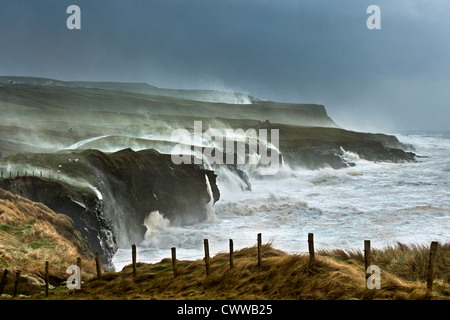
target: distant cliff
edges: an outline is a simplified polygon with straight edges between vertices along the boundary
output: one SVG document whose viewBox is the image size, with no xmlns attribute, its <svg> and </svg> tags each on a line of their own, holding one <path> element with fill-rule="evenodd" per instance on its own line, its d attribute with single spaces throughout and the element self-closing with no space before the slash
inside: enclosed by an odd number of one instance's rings
<svg viewBox="0 0 450 320">
<path fill-rule="evenodd" d="M 377 162 L 390 162 L 397 163 L 402 162 L 415 161 L 416 154 L 413 151 L 412 146 L 403 144 L 394 136 L 385 134 L 378 134 L 357 132 L 336 128 L 301 127 L 289 126 L 273 125 L 273 128 L 278 128 L 280 136 L 280 150 L 286 162 L 293 166 L 298 166 L 310 169 L 315 169 L 328 166 L 336 169 L 343 168 L 353 165 L 352 159 L 346 158 L 345 152 L 351 152 L 356 154 L 361 159 Z"/>
</svg>

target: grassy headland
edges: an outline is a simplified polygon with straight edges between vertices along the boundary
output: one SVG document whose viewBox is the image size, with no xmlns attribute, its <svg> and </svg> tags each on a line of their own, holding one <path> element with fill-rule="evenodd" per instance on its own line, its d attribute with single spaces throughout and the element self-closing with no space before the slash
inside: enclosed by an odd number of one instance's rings
<svg viewBox="0 0 450 320">
<path fill-rule="evenodd" d="M 27 295 L 39 293 L 42 289 L 45 261 L 49 261 L 50 271 L 50 284 L 57 285 L 67 278 L 66 270 L 69 265 L 76 263 L 76 258 L 81 257 L 84 261 L 83 269 L 87 277 L 96 269 L 92 254 L 89 249 L 86 242 L 74 228 L 73 222 L 67 215 L 56 213 L 41 203 L 31 201 L 27 199 L 13 194 L 0 188 L 0 278 L 5 268 L 9 270 L 8 281 L 4 293 L 12 293 L 15 271 L 20 270 L 21 275 L 18 293 Z"/>
<path fill-rule="evenodd" d="M 96 277 L 84 278 L 81 290 L 70 291 L 64 286 L 51 290 L 48 299 L 116 300 L 129 299 L 143 300 L 148 299 L 209 299 L 230 300 L 234 299 L 273 300 L 314 299 L 314 300 L 349 299 L 418 300 L 429 299 L 450 300 L 450 286 L 448 268 L 450 260 L 450 243 L 439 245 L 435 273 L 435 279 L 432 293 L 426 290 L 427 267 L 429 251 L 427 247 L 401 244 L 372 251 L 373 263 L 381 268 L 381 289 L 367 289 L 365 283 L 363 254 L 359 251 L 330 250 L 317 252 L 315 264 L 310 267 L 308 255 L 291 255 L 274 248 L 269 244 L 263 244 L 262 269 L 258 272 L 256 247 L 249 247 L 236 251 L 234 255 L 234 269 L 229 269 L 228 253 L 220 253 L 211 258 L 210 276 L 206 276 L 204 261 L 177 261 L 178 276 L 174 278 L 171 259 L 167 258 L 155 264 L 137 263 L 137 275 L 133 276 L 131 265 L 125 266 L 121 272 L 105 272 L 99 281 Z M 46 299 L 41 293 L 30 297 L 32 299 Z"/>
</svg>

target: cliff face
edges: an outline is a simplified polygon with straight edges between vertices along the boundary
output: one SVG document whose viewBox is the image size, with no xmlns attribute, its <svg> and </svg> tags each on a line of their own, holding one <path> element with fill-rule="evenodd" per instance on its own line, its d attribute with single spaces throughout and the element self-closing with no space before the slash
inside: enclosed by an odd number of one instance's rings
<svg viewBox="0 0 450 320">
<path fill-rule="evenodd" d="M 220 195 L 216 182 L 216 176 L 213 171 L 203 169 L 197 165 L 189 165 L 185 164 L 177 165 L 173 164 L 170 155 L 162 154 L 154 150 L 146 150 L 135 152 L 130 149 L 126 149 L 109 155 L 101 152 L 89 150 L 83 152 L 89 164 L 88 171 L 95 179 L 100 191 L 104 197 L 106 208 L 111 214 L 111 219 L 116 229 L 116 235 L 120 244 L 127 244 L 142 241 L 146 230 L 143 224 L 144 220 L 152 211 L 157 210 L 173 224 L 191 224 L 207 219 L 206 207 L 211 198 L 207 190 L 207 176 L 211 186 L 214 202 L 219 200 Z"/>
<path fill-rule="evenodd" d="M 415 154 L 406 150 L 411 149 L 411 146 L 404 145 L 394 136 L 382 134 L 363 133 L 334 128 L 303 127 L 285 126 L 278 125 L 273 128 L 279 128 L 280 132 L 280 149 L 286 162 L 293 166 L 305 167 L 309 169 L 314 169 L 327 166 L 337 169 L 346 167 L 352 165 L 351 160 L 345 158 L 344 151 L 349 151 L 357 154 L 359 158 L 371 161 L 394 162 L 415 161 Z"/>
<path fill-rule="evenodd" d="M 63 173 L 59 180 L 52 180 L 35 177 L 20 177 L 0 180 L 0 187 L 33 201 L 40 202 L 56 212 L 65 214 L 74 220 L 75 227 L 87 241 L 92 252 L 99 252 L 103 266 L 112 269 L 112 258 L 118 245 L 125 246 L 142 241 L 147 230 L 143 224 L 145 219 L 152 211 L 157 210 L 173 224 L 186 225 L 207 219 L 207 206 L 211 199 L 207 186 L 207 181 L 209 182 L 214 203 L 219 200 L 220 195 L 216 182 L 216 176 L 214 172 L 193 164 L 174 165 L 169 155 L 161 154 L 154 150 L 144 150 L 137 153 L 130 149 L 126 149 L 109 155 L 96 150 L 87 150 L 69 155 L 53 154 L 45 154 L 45 161 L 57 167 L 56 163 L 61 163 L 62 157 L 72 157 L 80 160 L 75 166 L 64 165 L 61 169 Z M 43 155 L 28 154 L 21 156 L 24 162 L 32 163 L 34 157 L 43 162 Z"/>
<path fill-rule="evenodd" d="M 49 79 L 0 77 L 0 106 L 4 112 L 0 128 L 0 169 L 8 177 L 8 171 L 44 172 L 43 176 L 51 178 L 53 172 L 53 180 L 25 177 L 0 181 L 0 186 L 31 199 L 48 205 L 51 209 L 68 215 L 74 220 L 75 226 L 88 241 L 91 250 L 100 252 L 105 265 L 109 264 L 118 244 L 124 246 L 142 241 L 146 231 L 144 220 L 153 211 L 157 210 L 173 224 L 191 224 L 207 219 L 211 197 L 214 203 L 220 198 L 215 173 L 193 164 L 174 165 L 168 154 L 176 143 L 173 134 L 176 129 L 185 129 L 192 133 L 195 128 L 195 121 L 202 121 L 203 128 L 232 129 L 279 129 L 279 150 L 285 162 L 294 167 L 298 166 L 313 169 L 328 166 L 339 169 L 353 164 L 345 156 L 345 151 L 356 153 L 365 160 L 398 162 L 414 160 L 414 156 L 392 136 L 363 133 L 339 129 L 321 105 L 280 103 L 245 97 L 252 101 L 231 103 L 198 101 L 207 100 L 206 95 L 220 101 L 214 92 L 166 90 L 141 84 L 81 83 L 67 83 Z M 242 181 L 242 190 L 252 190 L 247 173 L 232 165 L 226 168 Z M 232 95 L 227 98 L 244 99 L 244 95 Z M 207 181 L 211 185 L 212 198 L 208 190 Z M 222 168 L 212 166 L 216 172 Z"/>
<path fill-rule="evenodd" d="M 21 270 L 20 284 L 18 294 L 34 294 L 42 291 L 44 261 L 49 261 L 50 266 L 49 275 L 50 284 L 59 285 L 68 278 L 66 271 L 67 267 L 75 262 L 77 257 L 82 257 L 82 272 L 90 274 L 95 273 L 95 261 L 86 241 L 76 229 L 73 221 L 66 215 L 55 212 L 41 203 L 35 202 L 0 188 L 0 274 L 3 275 L 3 269 L 9 269 L 8 280 L 4 293 L 12 294 L 16 270 Z M 21 181 L 26 184 L 31 181 Z"/>
<path fill-rule="evenodd" d="M 73 220 L 75 228 L 88 243 L 91 252 L 99 252 L 102 264 L 107 268 L 112 268 L 111 260 L 117 248 L 114 236 L 103 207 L 103 202 L 98 199 L 93 195 L 78 189 L 76 190 L 69 185 L 57 181 L 45 180 L 35 177 L 19 177 L 17 178 L 0 180 L 0 187 L 15 194 L 35 202 L 43 203 L 53 211 L 59 213 L 65 214 Z"/>
</svg>

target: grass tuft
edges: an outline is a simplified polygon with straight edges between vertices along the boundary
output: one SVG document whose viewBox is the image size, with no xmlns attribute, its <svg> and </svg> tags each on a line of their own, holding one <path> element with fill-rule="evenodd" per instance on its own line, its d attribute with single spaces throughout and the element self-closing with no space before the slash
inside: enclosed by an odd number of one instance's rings
<svg viewBox="0 0 450 320">
<path fill-rule="evenodd" d="M 417 300 L 431 299 L 450 300 L 450 288 L 447 271 L 450 252 L 450 244 L 439 245 L 434 286 L 431 293 L 426 290 L 426 282 L 418 271 L 427 266 L 427 246 L 421 246 L 401 244 L 383 249 L 373 250 L 373 261 L 381 268 L 381 289 L 368 289 L 365 284 L 364 263 L 361 252 L 355 251 L 330 250 L 317 252 L 314 265 L 310 265 L 309 256 L 304 254 L 289 254 L 273 248 L 271 244 L 263 245 L 262 270 L 258 271 L 256 246 L 242 249 L 234 252 L 234 269 L 229 269 L 228 253 L 220 253 L 211 258 L 211 274 L 206 276 L 204 260 L 187 261 L 178 259 L 178 276 L 174 277 L 170 258 L 153 264 L 137 263 L 137 275 L 133 277 L 131 265 L 124 267 L 122 271 L 105 273 L 100 280 L 93 278 L 84 283 L 82 291 L 76 294 L 65 289 L 57 290 L 51 299 L 228 299 L 268 299 L 272 300 L 291 299 L 312 299 L 316 300 L 327 299 L 360 299 Z"/>
</svg>

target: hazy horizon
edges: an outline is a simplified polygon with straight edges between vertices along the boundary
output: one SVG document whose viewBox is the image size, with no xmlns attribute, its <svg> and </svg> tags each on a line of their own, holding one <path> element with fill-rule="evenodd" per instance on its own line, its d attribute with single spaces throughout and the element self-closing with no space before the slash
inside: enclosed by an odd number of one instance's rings
<svg viewBox="0 0 450 320">
<path fill-rule="evenodd" d="M 345 128 L 363 131 L 397 132 L 402 131 L 437 131 L 448 130 L 450 91 L 450 80 L 447 76 L 450 63 L 448 32 L 450 23 L 445 15 L 450 3 L 439 0 L 425 1 L 421 0 L 377 1 L 301 1 L 233 0 L 147 1 L 125 1 L 92 2 L 81 0 L 76 2 L 51 0 L 46 2 L 30 1 L 26 3 L 9 0 L 0 0 L 0 41 L 3 45 L 0 54 L 0 74 L 7 76 L 30 76 L 72 81 L 142 82 L 162 88 L 221 90 L 239 92 L 263 99 L 283 102 L 323 104 L 330 117 Z M 381 30 L 370 30 L 366 28 L 367 6 L 377 4 L 381 9 Z M 67 30 L 67 6 L 75 4 L 81 8 L 81 30 Z"/>
</svg>

